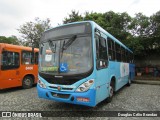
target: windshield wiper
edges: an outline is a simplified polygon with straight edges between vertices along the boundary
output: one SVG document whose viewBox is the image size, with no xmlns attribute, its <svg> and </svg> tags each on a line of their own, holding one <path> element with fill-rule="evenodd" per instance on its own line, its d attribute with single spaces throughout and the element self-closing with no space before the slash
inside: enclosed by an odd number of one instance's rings
<svg viewBox="0 0 160 120">
<path fill-rule="evenodd" d="M 66 43 L 64 42 L 62 47 L 62 51 L 67 49 L 73 42 L 73 40 L 74 42 L 77 37 L 77 35 L 73 35 Z"/>
<path fill-rule="evenodd" d="M 52 52 L 55 53 L 56 51 L 56 42 L 54 45 L 53 42 L 51 40 L 47 41 L 49 42 L 49 46 L 50 46 Z"/>
<path fill-rule="evenodd" d="M 63 43 L 61 51 L 62 52 L 61 55 L 61 59 L 63 55 L 63 51 L 67 49 L 73 42 L 73 40 L 74 42 L 77 37 L 77 35 L 73 35 L 65 44 L 65 40 Z"/>
</svg>

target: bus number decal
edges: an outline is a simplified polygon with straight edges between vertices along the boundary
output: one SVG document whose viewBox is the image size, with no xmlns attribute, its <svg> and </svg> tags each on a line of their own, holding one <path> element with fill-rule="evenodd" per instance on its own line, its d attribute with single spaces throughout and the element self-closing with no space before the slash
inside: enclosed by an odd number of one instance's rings
<svg viewBox="0 0 160 120">
<path fill-rule="evenodd" d="M 26 70 L 33 70 L 33 67 L 26 67 Z"/>
</svg>

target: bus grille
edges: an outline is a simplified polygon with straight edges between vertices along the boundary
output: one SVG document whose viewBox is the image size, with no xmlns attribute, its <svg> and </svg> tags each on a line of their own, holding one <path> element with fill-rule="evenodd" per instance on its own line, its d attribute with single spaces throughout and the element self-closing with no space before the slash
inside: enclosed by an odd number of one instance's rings
<svg viewBox="0 0 160 120">
<path fill-rule="evenodd" d="M 55 78 L 55 76 L 51 75 L 47 75 L 40 73 L 39 75 L 47 81 L 48 83 L 53 84 L 66 85 L 71 85 L 80 80 L 81 79 L 83 78 L 81 77 L 67 77 L 59 78 Z"/>
<path fill-rule="evenodd" d="M 73 90 L 73 88 L 63 88 L 62 86 L 62 90 Z M 49 85 L 50 88 L 57 89 L 58 91 L 58 87 L 50 86 Z"/>
<path fill-rule="evenodd" d="M 54 97 L 67 99 L 69 98 L 70 94 L 63 94 L 51 92 L 52 96 Z"/>
</svg>

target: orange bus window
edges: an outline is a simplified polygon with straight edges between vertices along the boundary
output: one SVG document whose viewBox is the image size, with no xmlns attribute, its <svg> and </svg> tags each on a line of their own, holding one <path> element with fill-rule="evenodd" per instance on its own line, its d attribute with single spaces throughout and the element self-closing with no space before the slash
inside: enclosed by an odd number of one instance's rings
<svg viewBox="0 0 160 120">
<path fill-rule="evenodd" d="M 23 51 L 22 54 L 22 64 L 27 64 L 25 65 L 29 64 L 33 64 L 32 61 L 33 57 L 32 56 L 32 52 L 27 51 Z"/>
<path fill-rule="evenodd" d="M 4 70 L 5 70 L 17 68 L 19 67 L 19 53 L 16 52 L 4 51 L 2 53 L 2 58 L 1 63 L 2 61 L 1 66 L 2 64 L 1 69 Z"/>
</svg>

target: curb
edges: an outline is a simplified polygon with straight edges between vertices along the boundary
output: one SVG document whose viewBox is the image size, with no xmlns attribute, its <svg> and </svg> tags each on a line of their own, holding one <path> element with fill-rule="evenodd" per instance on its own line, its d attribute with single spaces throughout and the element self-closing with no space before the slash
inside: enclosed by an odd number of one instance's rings
<svg viewBox="0 0 160 120">
<path fill-rule="evenodd" d="M 141 84 L 156 85 L 160 85 L 160 81 L 156 81 L 146 80 L 133 80 L 132 83 Z"/>
</svg>

